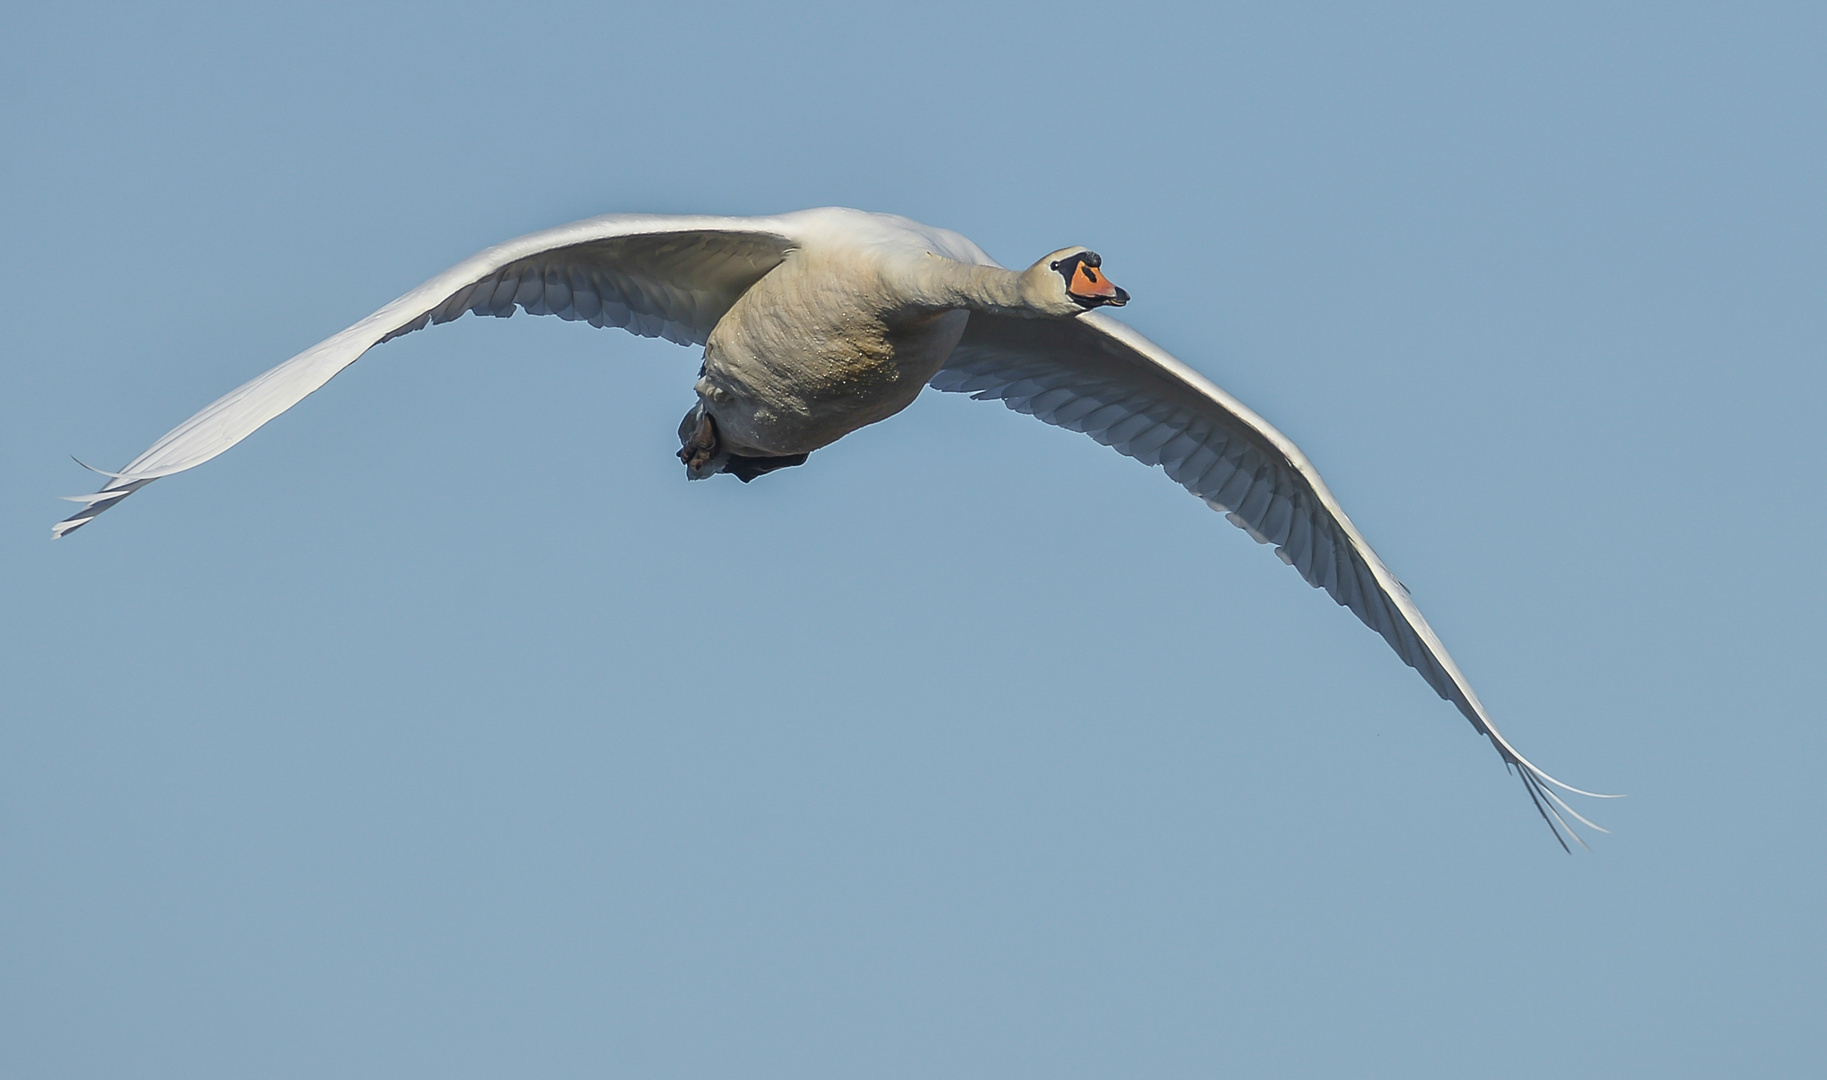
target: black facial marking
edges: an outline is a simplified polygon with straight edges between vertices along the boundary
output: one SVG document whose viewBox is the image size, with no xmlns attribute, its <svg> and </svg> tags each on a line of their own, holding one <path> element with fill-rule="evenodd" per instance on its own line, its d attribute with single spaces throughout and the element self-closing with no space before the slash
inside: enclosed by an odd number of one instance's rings
<svg viewBox="0 0 1827 1080">
<path fill-rule="evenodd" d="M 1115 296 L 1085 296 L 1074 291 L 1073 286 L 1076 274 L 1081 264 L 1086 268 L 1086 275 L 1093 284 L 1104 284 L 1095 268 L 1101 266 L 1101 257 L 1094 252 L 1083 251 L 1049 263 L 1050 268 L 1060 273 L 1065 282 L 1067 297 L 1086 310 L 1108 305 L 1122 306 L 1129 298 L 1123 290 L 1115 289 Z"/>
</svg>

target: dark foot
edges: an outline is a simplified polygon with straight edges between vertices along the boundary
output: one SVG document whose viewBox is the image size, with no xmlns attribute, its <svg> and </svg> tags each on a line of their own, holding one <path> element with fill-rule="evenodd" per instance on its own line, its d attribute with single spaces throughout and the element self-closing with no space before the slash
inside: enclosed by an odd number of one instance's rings
<svg viewBox="0 0 1827 1080">
<path fill-rule="evenodd" d="M 809 454 L 802 453 L 793 455 L 766 457 L 747 457 L 731 454 L 722 470 L 733 475 L 745 483 L 750 482 L 757 477 L 780 469 L 802 465 L 807 461 Z"/>
<path fill-rule="evenodd" d="M 699 469 L 710 462 L 716 455 L 719 442 L 718 433 L 714 422 L 708 413 L 704 413 L 698 426 L 686 440 L 678 453 L 678 457 L 691 469 Z"/>
</svg>

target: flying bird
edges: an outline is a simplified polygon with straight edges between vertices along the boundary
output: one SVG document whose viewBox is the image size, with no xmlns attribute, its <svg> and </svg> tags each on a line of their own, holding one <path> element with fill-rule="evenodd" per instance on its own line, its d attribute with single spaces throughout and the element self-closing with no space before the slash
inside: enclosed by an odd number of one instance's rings
<svg viewBox="0 0 1827 1080">
<path fill-rule="evenodd" d="M 489 248 L 217 400 L 158 440 L 90 495 L 69 497 L 84 507 L 52 528 L 57 538 L 76 530 L 149 483 L 207 462 L 307 396 L 379 343 L 470 313 L 505 317 L 522 310 L 704 347 L 694 405 L 681 423 L 679 456 L 691 480 L 727 473 L 746 483 L 772 471 L 804 464 L 812 452 L 905 409 L 926 386 L 989 400 L 1092 438 L 1167 475 L 1220 512 L 1373 629 L 1500 752 L 1563 847 L 1562 831 L 1582 844 L 1567 817 L 1594 828 L 1553 790 L 1605 798 L 1563 784 L 1532 764 L 1505 739 L 1405 589 L 1367 544 L 1304 454 L 1255 412 L 1129 327 L 1096 311 L 1125 305 L 1129 295 L 1104 276 L 1102 257 L 1083 246 L 1062 247 L 1019 272 L 1003 268 L 966 237 L 896 216 L 825 207 L 763 218 L 611 214 L 528 235 Z"/>
</svg>

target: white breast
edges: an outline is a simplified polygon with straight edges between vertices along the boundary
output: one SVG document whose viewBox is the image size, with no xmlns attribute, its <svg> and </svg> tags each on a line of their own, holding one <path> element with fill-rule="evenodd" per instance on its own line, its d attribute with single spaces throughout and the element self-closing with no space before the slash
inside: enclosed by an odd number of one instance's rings
<svg viewBox="0 0 1827 1080">
<path fill-rule="evenodd" d="M 850 248 L 833 251 L 799 250 L 742 296 L 711 333 L 697 390 L 715 417 L 723 438 L 738 454 L 781 455 L 808 453 L 906 408 L 944 364 L 961 337 L 970 315 L 966 311 L 915 309 L 898 297 L 893 269 L 885 263 L 896 254 Z"/>
</svg>

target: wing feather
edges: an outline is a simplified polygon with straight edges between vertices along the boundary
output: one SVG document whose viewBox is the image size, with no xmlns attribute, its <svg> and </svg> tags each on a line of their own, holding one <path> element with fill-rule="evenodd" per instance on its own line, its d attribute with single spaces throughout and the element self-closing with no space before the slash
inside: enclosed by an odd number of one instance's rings
<svg viewBox="0 0 1827 1080">
<path fill-rule="evenodd" d="M 507 318 L 517 310 L 618 327 L 683 344 L 701 344 L 743 291 L 781 262 L 797 244 L 795 216 L 779 218 L 727 218 L 700 216 L 609 215 L 525 236 L 488 249 L 441 274 L 359 322 L 223 396 L 162 437 L 86 501 L 85 508 L 53 526 L 53 537 L 69 534 L 153 479 L 190 469 L 218 455 L 306 397 L 377 344 L 469 312 Z"/>
<path fill-rule="evenodd" d="M 1594 796 L 1561 783 L 1529 762 L 1505 739 L 1405 589 L 1359 534 L 1309 461 L 1290 440 L 1234 398 L 1129 327 L 1096 313 L 1069 320 L 1034 319 L 973 313 L 959 346 L 931 384 L 937 389 L 998 401 L 1054 425 L 1081 432 L 1145 464 L 1160 465 L 1168 476 L 1221 512 L 1258 542 L 1275 545 L 1278 556 L 1376 632 L 1443 698 L 1452 703 L 1519 773 L 1545 820 L 1567 826 L 1556 806 L 1583 822 L 1547 786 Z"/>
</svg>

